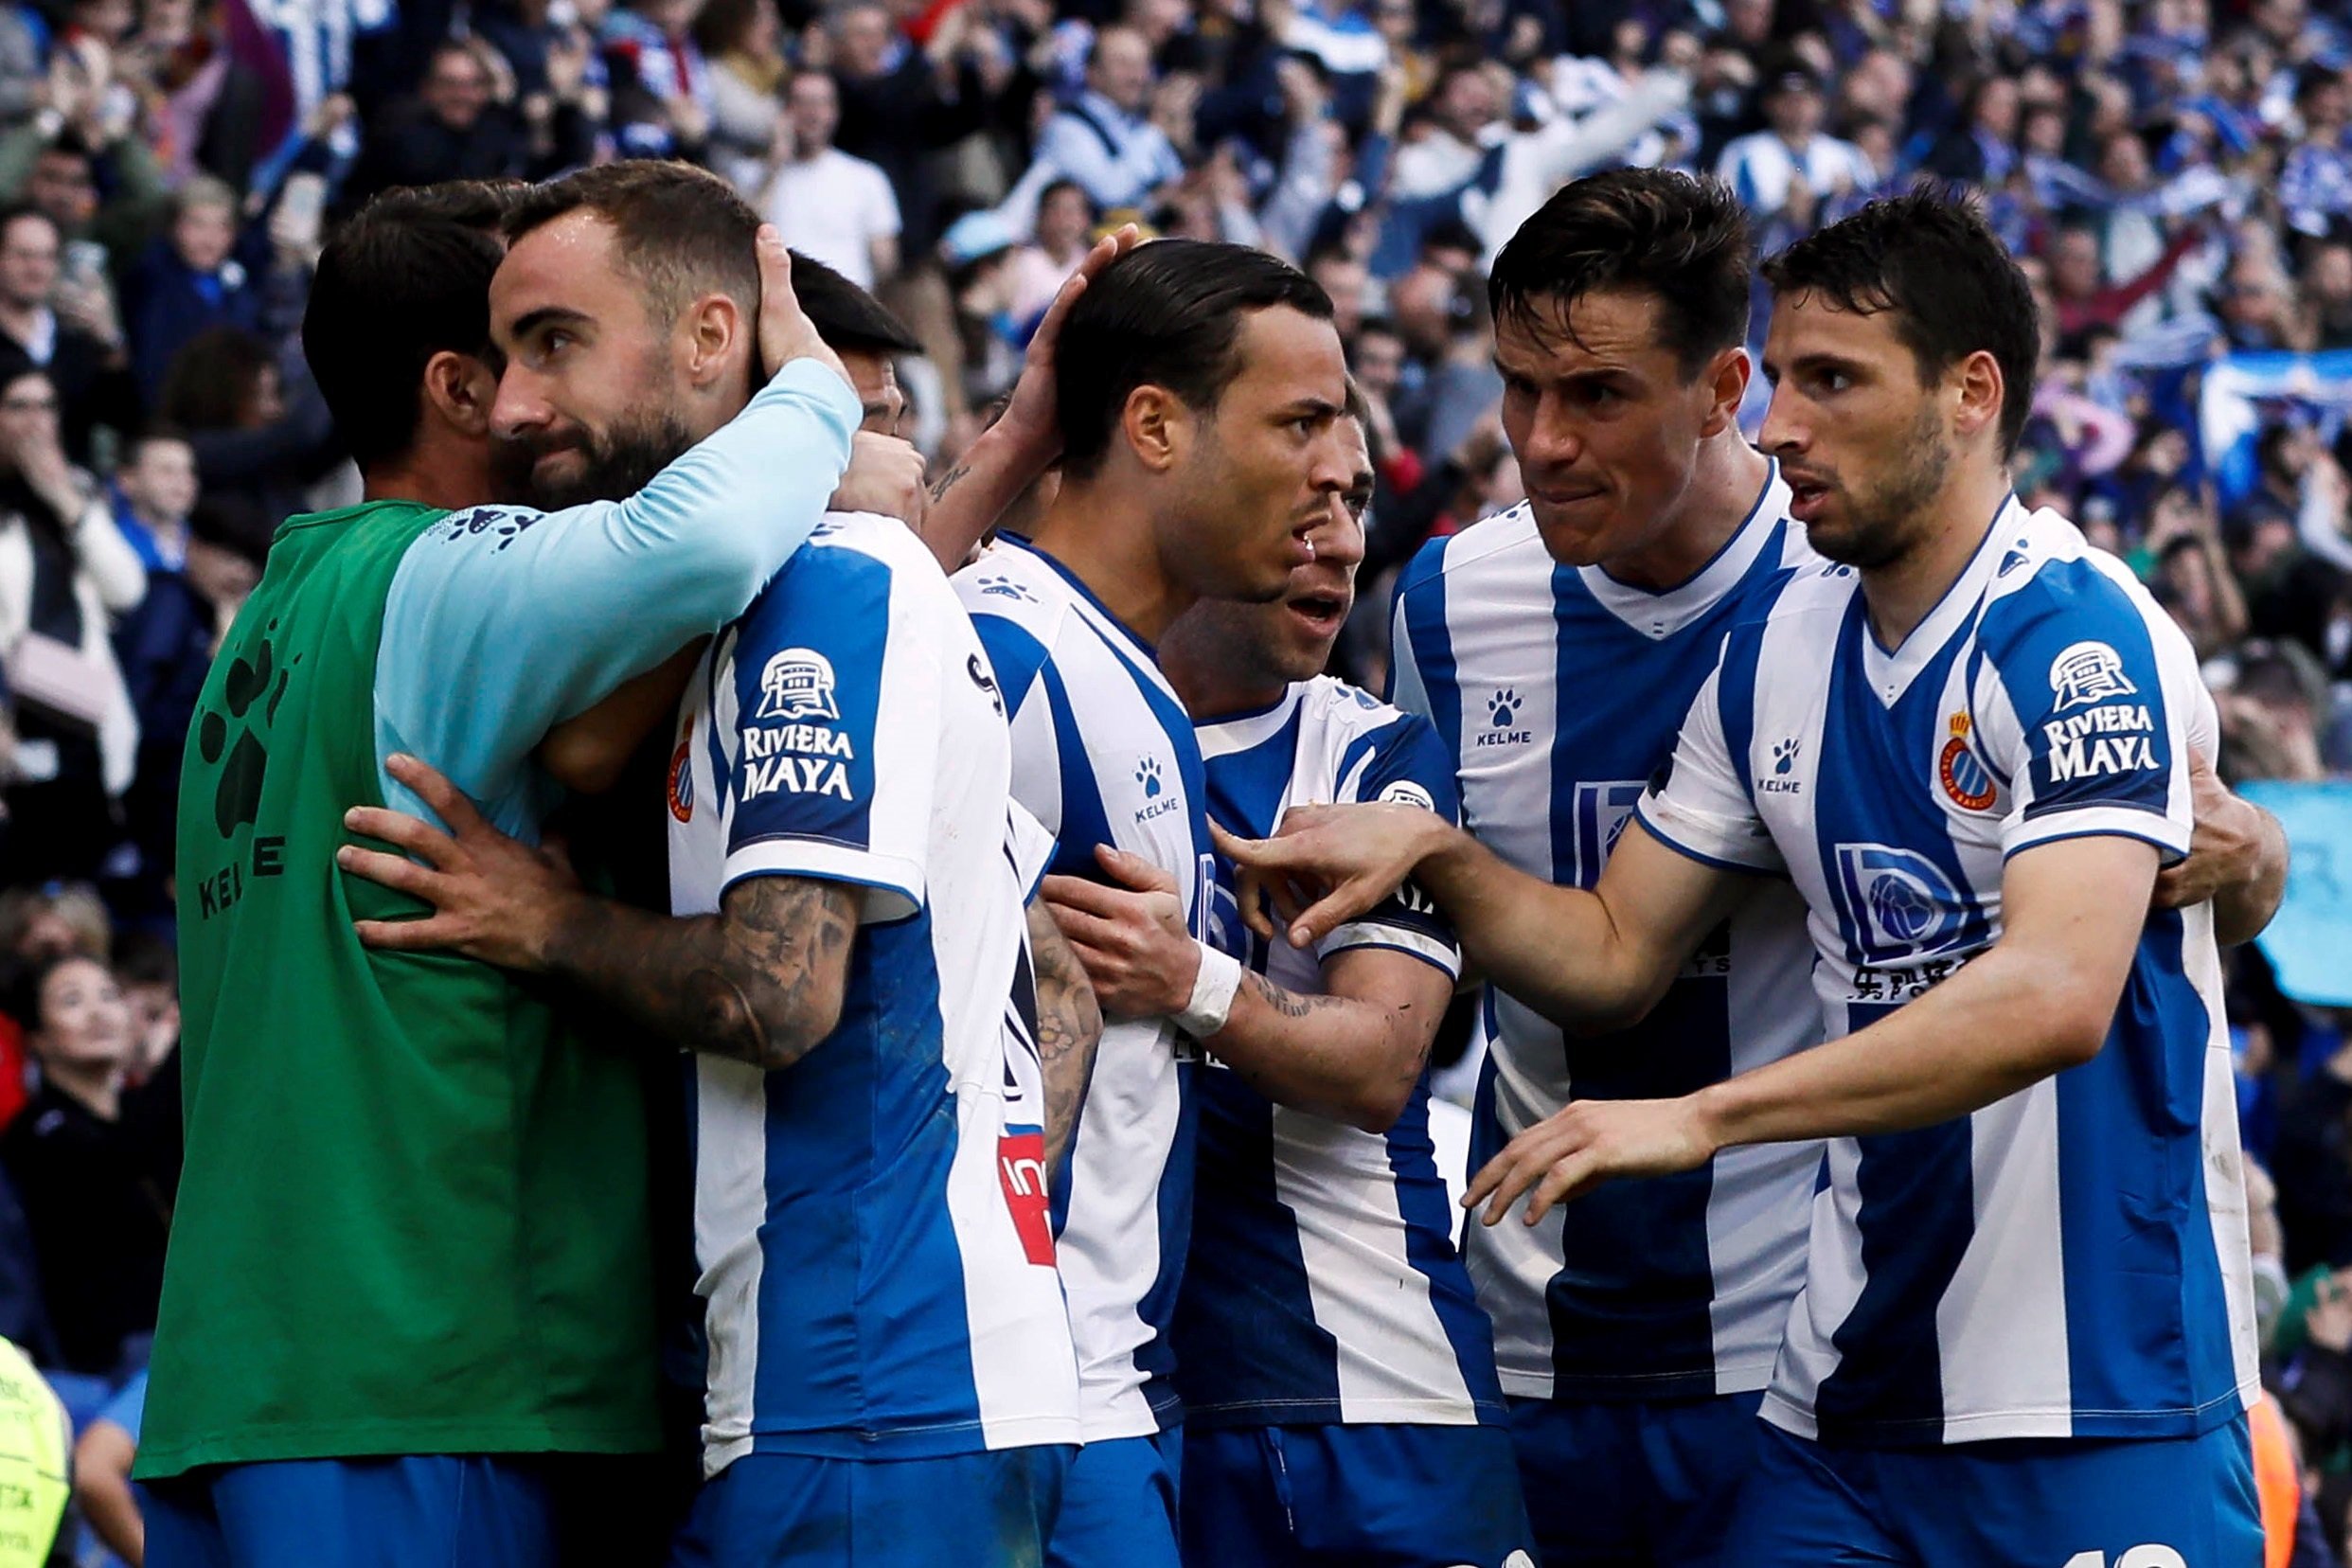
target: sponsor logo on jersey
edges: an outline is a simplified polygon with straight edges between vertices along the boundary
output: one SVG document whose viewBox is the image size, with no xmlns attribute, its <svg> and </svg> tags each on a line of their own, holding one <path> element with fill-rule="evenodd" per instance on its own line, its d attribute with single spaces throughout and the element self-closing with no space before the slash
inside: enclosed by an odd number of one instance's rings
<svg viewBox="0 0 2352 1568">
<path fill-rule="evenodd" d="M 2145 704 L 2113 703 L 2048 722 L 2041 726 L 2047 751 L 2044 760 L 2049 783 L 2153 770 L 2161 766 L 2153 751 L 2154 725 L 2149 708 Z"/>
<path fill-rule="evenodd" d="M 1488 727 L 1475 735 L 1474 746 L 1487 746 L 1524 744 L 1532 741 L 1532 731 L 1515 727 L 1525 700 L 1510 687 L 1500 687 L 1488 699 Z"/>
<path fill-rule="evenodd" d="M 1989 772 L 1969 748 L 1967 739 L 1972 724 L 1966 713 L 1954 713 L 1949 717 L 1949 737 L 1938 757 L 1937 779 L 1946 796 L 1966 811 L 1983 811 L 1992 806 L 1999 793 Z"/>
<path fill-rule="evenodd" d="M 829 660 L 811 649 L 796 648 L 778 651 L 764 667 L 761 679 L 762 700 L 755 717 L 763 720 L 840 719 L 835 697 L 835 673 Z"/>
<path fill-rule="evenodd" d="M 856 758 L 850 736 L 826 725 L 788 723 L 749 725 L 740 729 L 741 800 L 748 801 L 774 793 L 825 795 L 846 801 L 854 798 L 846 775 L 846 764 Z"/>
<path fill-rule="evenodd" d="M 1434 797 L 1417 783 L 1408 779 L 1399 779 L 1383 788 L 1377 798 L 1379 802 L 1411 806 L 1434 812 L 1436 809 Z"/>
<path fill-rule="evenodd" d="M 968 656 L 967 672 L 973 683 L 989 699 L 996 713 L 1001 717 L 1005 717 L 1006 711 L 1000 688 L 988 665 L 981 655 L 976 652 Z"/>
<path fill-rule="evenodd" d="M 1772 764 L 1768 774 L 1756 780 L 1758 793 L 1791 794 L 1801 793 L 1805 788 L 1802 778 L 1793 776 L 1802 750 L 1802 741 L 1792 737 L 1774 741 L 1772 748 Z"/>
<path fill-rule="evenodd" d="M 1049 1209 L 1050 1201 L 1043 1134 L 1041 1129 L 1009 1129 L 999 1138 L 998 1164 L 1001 1189 L 1026 1258 L 1031 1265 L 1052 1266 L 1056 1260 Z"/>
<path fill-rule="evenodd" d="M 669 811 L 675 820 L 684 824 L 691 820 L 694 808 L 690 761 L 692 739 L 690 734 L 679 741 L 671 757 L 667 776 L 667 793 Z"/>
<path fill-rule="evenodd" d="M 2055 711 L 2060 712 L 2136 694 L 2136 686 L 2124 673 L 2122 658 L 2111 645 L 2096 641 L 2081 641 L 2069 646 L 2051 664 L 2048 677 L 2055 695 Z"/>
<path fill-rule="evenodd" d="M 1963 937 L 1970 904 L 1941 867 L 1924 854 L 1896 846 L 1869 843 L 1838 845 L 1836 856 L 1844 904 L 1865 963 L 1886 965 L 1949 950 Z"/>
<path fill-rule="evenodd" d="M 1160 757 L 1146 754 L 1139 758 L 1132 775 L 1143 794 L 1144 804 L 1134 812 L 1134 821 L 1140 824 L 1180 810 L 1183 804 L 1181 792 L 1169 781 Z"/>
</svg>

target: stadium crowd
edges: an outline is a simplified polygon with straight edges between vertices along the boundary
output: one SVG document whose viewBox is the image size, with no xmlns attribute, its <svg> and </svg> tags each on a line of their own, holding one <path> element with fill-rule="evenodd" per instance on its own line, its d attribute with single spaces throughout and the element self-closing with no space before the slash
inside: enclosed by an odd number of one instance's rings
<svg viewBox="0 0 2352 1568">
<path fill-rule="evenodd" d="M 360 490 L 298 341 L 312 267 L 336 225 L 382 190 L 458 178 L 543 177 L 621 157 L 686 158 L 722 174 L 803 253 L 876 294 L 913 331 L 895 366 L 916 443 L 942 473 L 986 428 L 1054 294 L 1110 225 L 1259 246 L 1293 261 L 1330 294 L 1378 473 L 1356 602 L 1333 671 L 1378 692 L 1389 679 L 1391 590 L 1417 549 L 1524 497 L 1503 427 L 1486 272 L 1511 233 L 1562 183 L 1601 169 L 1659 166 L 1720 176 L 1768 255 L 1925 174 L 1971 187 L 2030 279 L 2042 315 L 2041 379 L 2015 467 L 2020 497 L 2057 509 L 2130 564 L 2190 637 L 2220 708 L 2227 781 L 2352 778 L 2352 9 L 2322 0 L 9 0 L 0 7 L 0 1327 L 62 1396 L 80 1434 L 78 1511 L 59 1548 L 81 1564 L 137 1555 L 129 1471 L 180 1163 L 172 894 L 178 780 L 204 678 L 287 515 L 350 503 Z M 2226 954 L 2269 1382 L 2294 1429 L 2326 1561 L 2344 1561 L 2352 1513 L 2352 1015 L 2290 998 L 2254 945 Z M 1770 390 L 1756 378 L 1742 420 L 1753 432 Z"/>
</svg>

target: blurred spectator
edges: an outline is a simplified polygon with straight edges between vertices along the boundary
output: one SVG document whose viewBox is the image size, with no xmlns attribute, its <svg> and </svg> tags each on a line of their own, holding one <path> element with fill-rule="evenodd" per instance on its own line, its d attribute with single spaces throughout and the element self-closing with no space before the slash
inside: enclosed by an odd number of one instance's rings
<svg viewBox="0 0 2352 1568">
<path fill-rule="evenodd" d="M 0 1136 L 0 1156 L 26 1209 L 63 1366 L 81 1373 L 128 1376 L 143 1352 L 138 1339 L 153 1329 L 169 1219 L 178 1177 L 127 1108 L 123 1078 L 135 1045 L 131 1014 L 111 973 L 97 961 L 75 954 L 34 966 L 18 982 L 10 1009 L 23 1023 L 43 1080 L 28 1104 Z"/>
<path fill-rule="evenodd" d="M 782 22 L 772 0 L 706 0 L 693 23 L 692 34 L 710 64 L 713 112 L 708 154 L 709 165 L 749 199 L 758 201 L 766 173 L 786 127 L 778 123 L 777 98 L 789 69 L 782 45 Z M 839 116 L 836 100 L 817 145 L 828 147 Z M 881 188 L 888 196 L 886 179 Z"/>
<path fill-rule="evenodd" d="M 160 399 L 165 374 L 183 347 L 209 328 L 233 327 L 252 330 L 259 326 L 262 300 L 241 262 L 235 258 L 239 223 L 236 194 L 223 183 L 205 176 L 190 182 L 174 196 L 168 233 L 154 241 L 124 290 L 133 359 L 142 390 L 151 407 Z"/>
<path fill-rule="evenodd" d="M 832 78 L 821 71 L 804 70 L 791 75 L 781 114 L 770 116 L 776 157 L 759 202 L 765 219 L 778 227 L 790 246 L 826 263 L 867 291 L 898 270 L 901 218 L 890 183 L 880 167 L 842 151 L 831 144 L 840 120 L 839 91 Z"/>
<path fill-rule="evenodd" d="M 120 432 L 135 426 L 139 396 L 99 262 L 81 261 L 69 291 L 75 308 L 69 314 L 51 306 L 69 297 L 68 286 L 61 285 L 59 228 L 45 213 L 27 205 L 0 210 L 0 361 L 45 369 L 60 400 L 62 434 L 68 455 L 80 464 L 91 461 L 93 434 L 101 423 Z"/>
<path fill-rule="evenodd" d="M 1099 210 L 1144 209 L 1165 200 L 1185 172 L 1185 163 L 1166 130 L 1150 115 L 1155 79 L 1149 45 L 1139 31 L 1118 26 L 1098 30 L 1088 59 L 1084 92 L 1052 117 L 1039 138 L 1029 181 L 1074 180 Z M 1017 222 L 1027 216 L 1023 203 L 1007 204 Z"/>
<path fill-rule="evenodd" d="M 258 567 L 278 522 L 310 507 L 310 489 L 343 462 L 330 417 L 299 358 L 284 361 L 263 339 L 234 328 L 220 328 L 192 338 L 170 366 L 163 389 L 157 417 L 185 436 L 195 454 L 206 508 L 214 514 L 210 536 L 234 546 Z"/>
<path fill-rule="evenodd" d="M 1033 241 L 1019 248 L 1012 262 L 1011 312 L 1018 321 L 1031 321 L 1041 316 L 1063 282 L 1075 272 L 1093 241 L 1096 212 L 1082 185 L 1063 177 L 1046 184 L 1039 198 Z"/>
<path fill-rule="evenodd" d="M 112 617 L 134 608 L 144 593 L 144 571 L 88 477 L 70 467 L 61 444 L 56 393 L 45 374 L 27 370 L 0 383 L 0 646 L 16 703 L 14 753 L 9 772 L 7 864 L 15 879 L 36 882 L 54 876 L 87 877 L 95 873 L 116 840 L 114 802 L 128 787 L 136 765 L 137 722 L 111 647 Z"/>
<path fill-rule="evenodd" d="M 691 30 L 698 0 L 636 0 L 635 5 L 612 10 L 601 32 L 608 57 L 615 62 L 615 118 L 617 145 L 625 156 L 704 156 L 718 106 L 710 65 Z"/>
<path fill-rule="evenodd" d="M 543 175 L 594 158 L 602 117 L 599 91 L 588 79 L 589 47 L 585 35 L 558 27 L 544 41 L 537 62 L 546 85 L 515 104 L 509 79 L 505 100 L 492 72 L 493 54 L 487 47 L 461 42 L 447 42 L 434 51 L 425 76 L 415 97 L 391 105 L 371 129 L 343 188 L 342 205 L 352 209 L 382 189 L 456 179 L 482 179 Z"/>
<path fill-rule="evenodd" d="M 1738 195 L 1743 205 L 1760 221 L 1788 216 L 1800 233 L 1810 228 L 1818 203 L 1875 185 L 1878 175 L 1852 144 L 1823 133 L 1824 102 L 1822 82 L 1810 67 L 1793 61 L 1768 80 L 1760 101 L 1770 128 L 1734 140 L 1723 151 L 1716 171 Z"/>
</svg>

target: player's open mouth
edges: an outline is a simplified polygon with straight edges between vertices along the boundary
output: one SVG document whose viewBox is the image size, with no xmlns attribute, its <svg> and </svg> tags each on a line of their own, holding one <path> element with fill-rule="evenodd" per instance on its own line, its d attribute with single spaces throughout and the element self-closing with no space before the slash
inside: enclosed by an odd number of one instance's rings
<svg viewBox="0 0 2352 1568">
<path fill-rule="evenodd" d="M 1816 481 L 1791 479 L 1789 483 L 1791 494 L 1790 516 L 1802 523 L 1809 523 L 1819 511 L 1829 491 L 1829 487 Z"/>
<path fill-rule="evenodd" d="M 1344 596 L 1334 593 L 1311 593 L 1293 597 L 1287 601 L 1288 608 L 1319 635 L 1335 633 L 1344 621 L 1347 608 L 1347 600 Z"/>
</svg>

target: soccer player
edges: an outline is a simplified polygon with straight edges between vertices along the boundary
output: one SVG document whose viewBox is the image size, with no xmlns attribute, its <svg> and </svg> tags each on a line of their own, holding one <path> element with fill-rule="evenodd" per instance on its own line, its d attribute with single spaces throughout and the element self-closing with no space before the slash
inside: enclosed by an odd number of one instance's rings
<svg viewBox="0 0 2352 1568">
<path fill-rule="evenodd" d="M 1152 644 L 1197 598 L 1278 599 L 1353 470 L 1337 432 L 1345 398 L 1345 369 L 1327 295 L 1287 263 L 1240 246 L 1171 240 L 1143 246 L 1106 267 L 1068 313 L 1054 378 L 1063 442 L 1061 484 L 1029 541 L 1006 536 L 954 580 L 988 649 L 1012 725 L 1014 797 L 1056 837 L 1055 872 L 1097 877 L 1096 846 L 1111 845 L 1164 871 L 1193 934 L 1203 935 L 1212 868 L 1200 751 L 1182 704 L 1154 662 Z M 1179 1015 L 1114 1020 L 1105 1029 L 1056 1203 L 1060 1257 L 1078 1358 L 1084 1445 L 1071 1470 L 1048 1560 L 1064 1568 L 1174 1568 L 1180 1416 L 1167 1337 L 1189 1232 L 1196 1111 L 1190 1049 L 1177 1034 L 1212 1035 L 1230 1018 L 1273 1006 L 1232 972 L 1208 972 Z"/>
<path fill-rule="evenodd" d="M 1200 1161 L 1193 1233 L 1173 1330 L 1185 1418 L 1182 1506 L 1184 1560 L 1206 1568 L 1524 1563 L 1528 1537 L 1487 1324 L 1452 1240 L 1453 1215 L 1427 1130 L 1427 1055 L 1454 987 L 1459 958 L 1443 919 L 1407 892 L 1333 935 L 1311 955 L 1256 939 L 1238 918 L 1212 917 L 1212 939 L 1268 1002 L 1202 1042 Z M 1452 765 L 1430 726 L 1322 673 L 1352 601 L 1374 472 L 1360 423 L 1345 424 L 1355 477 L 1310 538 L 1316 559 L 1293 570 L 1287 595 L 1271 604 L 1205 599 L 1177 619 L 1160 642 L 1161 667 L 1197 722 L 1212 820 L 1268 834 L 1291 802 L 1393 800 L 1453 815 Z M 1171 880 L 1107 849 L 1103 866 L 1139 892 L 1050 877 L 1045 891 L 1107 1008 L 1131 1016 L 1184 1008 L 1203 967 L 1221 962 L 1185 931 Z M 1232 909 L 1228 866 L 1220 866 L 1219 911 Z"/>
<path fill-rule="evenodd" d="M 1749 240 L 1739 204 L 1721 184 L 1646 169 L 1593 175 L 1559 191 L 1502 249 L 1489 277 L 1506 430 L 1527 483 L 1523 506 L 1425 547 L 1401 576 L 1395 615 L 1393 700 L 1443 736 L 1470 830 L 1507 864 L 1548 882 L 1593 886 L 1643 785 L 1659 768 L 1729 626 L 1766 608 L 1793 571 L 1815 561 L 1787 515 L 1788 490 L 1734 423 L 1748 382 Z M 1755 1448 L 1755 1414 L 1799 1280 L 1819 1149 L 1791 1145 L 1729 1152 L 1699 1171 L 1615 1185 L 1536 1227 L 1472 1228 L 1464 1240 L 1470 1271 L 1494 1326 L 1495 1349 L 1541 1559 L 1552 1568 L 1713 1563 Z M 1634 1029 L 1574 1036 L 1509 987 L 1489 987 L 1479 1012 L 1487 1051 L 1474 1110 L 1472 1168 L 1571 1101 L 1682 1093 L 1818 1041 L 1801 901 L 1785 886 L 1756 887 Z"/>
<path fill-rule="evenodd" d="M 364 951 L 349 918 L 406 906 L 330 866 L 350 801 L 409 798 L 380 764 L 403 746 L 437 758 L 511 827 L 531 831 L 549 791 L 526 757 L 547 727 L 736 613 L 808 536 L 846 462 L 859 402 L 793 301 L 779 246 L 763 251 L 763 315 L 711 297 L 661 295 L 640 329 L 680 357 L 726 362 L 733 402 L 714 393 L 675 411 L 686 437 L 714 437 L 674 465 L 643 467 L 644 495 L 550 516 L 510 508 L 444 513 L 490 493 L 488 289 L 502 251 L 479 227 L 398 198 L 351 223 L 324 257 L 305 323 L 306 349 L 374 498 L 357 508 L 292 520 L 205 686 L 183 780 L 180 889 L 187 1155 L 162 1301 L 138 1473 L 151 1488 L 151 1561 L 306 1564 L 347 1553 L 490 1562 L 548 1560 L 560 1455 L 644 1452 L 655 1444 L 642 1119 L 635 1067 L 491 970 Z"/>
<path fill-rule="evenodd" d="M 1766 266 L 1778 296 L 1766 350 L 1775 392 L 1763 432 L 1825 564 L 1795 579 L 1763 619 L 1736 627 L 1682 730 L 1669 774 L 1651 785 L 1594 891 L 1544 887 L 1413 814 L 1374 807 L 1308 814 L 1298 838 L 1233 847 L 1252 866 L 1338 877 L 1333 893 L 1292 924 L 1302 941 L 1408 870 L 1447 910 L 1501 983 L 1559 1017 L 1599 1024 L 1641 1014 L 1756 873 L 1787 875 L 1806 898 L 1829 1042 L 1685 1096 L 1577 1103 L 1518 1137 L 1470 1185 L 1489 1224 L 1530 1192 L 1523 1224 L 1608 1177 L 1693 1170 L 1729 1147 L 1829 1138 L 1802 1291 L 1765 1400 L 1763 1451 L 1732 1533 L 1752 1564 L 2253 1563 L 2260 1554 L 2244 1413 L 2256 1389 L 2244 1211 L 2212 904 L 2150 909 L 2160 868 L 2191 844 L 2190 747 L 2212 749 L 2216 722 L 2187 642 L 2129 574 L 2052 512 L 2026 513 L 2008 489 L 2007 467 L 2031 398 L 2036 315 L 2024 278 L 1976 212 L 1930 191 L 1874 204 Z"/>
<path fill-rule="evenodd" d="M 922 543 L 892 519 L 835 514 L 707 653 L 681 720 L 670 791 L 672 919 L 565 889 L 523 845 L 493 837 L 444 782 L 415 775 L 457 837 L 392 812 L 357 812 L 352 826 L 454 870 L 490 854 L 514 870 L 469 896 L 506 902 L 469 928 L 440 871 L 351 847 L 345 864 L 434 902 L 434 919 L 363 928 L 380 946 L 448 946 L 509 969 L 545 973 L 659 1037 L 697 1050 L 695 1229 L 711 1346 L 704 1487 L 675 1557 L 681 1563 L 1022 1563 L 1039 1560 L 1077 1426 L 1077 1371 L 1049 1233 L 1037 1029 L 1073 1026 L 1032 996 L 1021 908 L 1042 863 L 1043 834 L 1008 840 L 1009 737 L 979 639 Z M 615 326 L 610 290 L 670 276 L 696 294 L 746 297 L 758 286 L 746 262 L 757 215 L 714 182 L 661 165 L 621 165 L 575 175 L 521 200 L 508 224 L 513 246 L 492 292 L 493 323 L 508 355 L 498 416 L 520 431 L 574 431 L 590 446 L 612 442 L 615 371 L 644 355 L 645 341 Z"/>
</svg>

